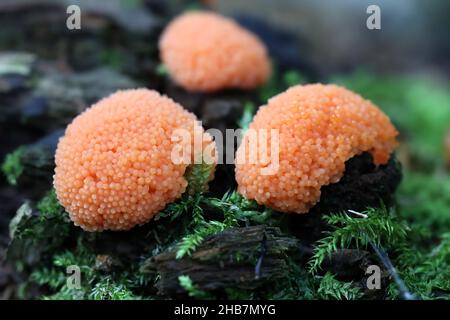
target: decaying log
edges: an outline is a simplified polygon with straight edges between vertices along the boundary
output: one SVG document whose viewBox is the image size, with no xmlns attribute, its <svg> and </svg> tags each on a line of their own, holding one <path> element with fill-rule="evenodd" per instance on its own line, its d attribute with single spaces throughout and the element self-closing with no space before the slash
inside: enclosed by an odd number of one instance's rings
<svg viewBox="0 0 450 320">
<path fill-rule="evenodd" d="M 38 199 L 51 187 L 54 170 L 54 155 L 59 138 L 64 134 L 64 129 L 59 129 L 31 144 L 19 147 L 16 151 L 18 164 L 17 165 L 21 167 L 21 171 L 15 179 L 15 184 L 25 192 L 26 191 L 27 196 L 33 199 Z"/>
<path fill-rule="evenodd" d="M 21 162 L 24 167 L 24 176 L 27 176 L 31 178 L 51 178 L 54 166 L 54 155 L 59 138 L 64 134 L 64 129 L 59 129 L 42 138 L 34 143 L 24 147 L 23 153 L 21 157 Z"/>
<path fill-rule="evenodd" d="M 212 291 L 227 288 L 253 289 L 286 276 L 288 269 L 286 258 L 295 254 L 298 250 L 298 240 L 293 238 L 282 235 L 278 228 L 260 225 L 250 227 L 230 229 L 206 239 L 203 244 L 199 246 L 191 256 L 176 260 L 176 247 L 150 258 L 144 263 L 143 272 L 156 272 L 161 276 L 157 284 L 160 293 L 168 295 L 181 294 L 185 290 L 179 285 L 178 276 L 183 275 L 188 275 L 199 289 Z M 257 265 L 261 265 L 258 271 Z"/>
<path fill-rule="evenodd" d="M 18 115 L 24 123 L 33 127 L 46 130 L 50 129 L 55 129 L 66 126 L 76 116 L 84 110 L 90 105 L 103 98 L 120 89 L 128 89 L 138 87 L 137 83 L 132 80 L 128 77 L 115 71 L 110 68 L 100 68 L 88 72 L 76 73 L 62 73 L 57 70 L 47 70 L 45 75 L 40 78 L 31 95 L 24 99 L 18 110 Z"/>
</svg>

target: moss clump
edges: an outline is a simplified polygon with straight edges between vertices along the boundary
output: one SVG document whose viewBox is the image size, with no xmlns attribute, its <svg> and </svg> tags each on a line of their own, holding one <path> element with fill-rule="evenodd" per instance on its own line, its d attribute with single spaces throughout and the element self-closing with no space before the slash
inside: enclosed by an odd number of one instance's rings
<svg viewBox="0 0 450 320">
<path fill-rule="evenodd" d="M 314 254 L 309 263 L 311 273 L 316 273 L 320 268 L 325 259 L 329 258 L 333 252 L 340 248 L 348 248 L 352 246 L 359 248 L 367 248 L 371 243 L 386 248 L 391 248 L 396 246 L 405 239 L 409 228 L 405 223 L 401 222 L 394 216 L 392 212 L 388 212 L 384 207 L 379 209 L 369 209 L 362 214 L 367 218 L 353 217 L 346 213 L 336 214 L 332 214 L 328 216 L 324 216 L 324 220 L 333 228 L 329 235 L 319 240 L 314 250 Z"/>
<path fill-rule="evenodd" d="M 186 197 L 161 213 L 156 224 L 144 226 L 142 231 L 137 230 L 126 232 L 126 243 L 133 242 L 132 246 L 137 250 L 136 255 L 127 259 L 127 263 L 113 268 L 97 268 L 99 250 L 98 243 L 112 243 L 116 245 L 118 240 L 110 239 L 106 233 L 92 234 L 73 227 L 62 208 L 57 204 L 54 192 L 50 193 L 37 204 L 38 213 L 31 207 L 16 226 L 11 251 L 19 246 L 28 250 L 16 258 L 29 264 L 21 269 L 32 274 L 27 286 L 38 285 L 42 292 L 41 297 L 47 299 L 146 299 L 163 298 L 152 285 L 158 278 L 158 274 L 144 273 L 140 270 L 142 266 L 142 257 L 151 257 L 175 245 L 180 249 L 185 245 L 183 256 L 193 252 L 206 236 L 202 234 L 202 239 L 192 245 L 187 239 L 193 239 L 198 236 L 200 230 L 209 230 L 208 236 L 230 227 L 245 224 L 281 224 L 282 220 L 272 219 L 272 214 L 264 214 L 264 209 L 234 193 L 230 193 L 221 199 L 211 198 L 201 194 Z M 383 209 L 369 209 L 366 213 L 368 218 L 353 217 L 346 214 L 331 214 L 324 220 L 332 229 L 328 236 L 319 241 L 310 264 L 311 269 L 307 271 L 304 265 L 287 256 L 288 271 L 284 278 L 269 288 L 261 287 L 257 291 L 249 292 L 238 287 L 225 290 L 226 298 L 243 297 L 255 299 L 358 299 L 364 295 L 361 279 L 343 280 L 329 271 L 321 275 L 320 270 L 323 261 L 340 248 L 368 248 L 371 242 L 388 249 L 392 260 L 409 289 L 419 297 L 430 299 L 448 297 L 450 271 L 447 263 L 450 256 L 449 234 L 444 234 L 440 243 L 431 247 L 422 245 L 427 238 L 410 242 L 417 237 L 416 230 L 409 230 L 405 223 L 393 213 Z M 190 281 L 189 273 L 179 279 L 179 285 L 184 288 L 188 296 L 201 299 L 210 298 L 212 294 Z M 81 289 L 67 288 L 67 266 L 78 265 L 82 273 Z M 224 219 L 208 221 L 203 213 L 210 208 L 220 209 Z M 399 298 L 400 294 L 394 283 L 387 287 L 388 298 Z M 134 232 L 137 238 L 146 237 L 147 247 L 136 248 Z M 22 258 L 29 255 L 31 251 L 39 251 L 39 258 L 32 262 Z M 167 239 L 156 235 L 166 233 L 169 228 L 173 232 Z M 252 218 L 259 215 L 267 218 L 261 221 Z M 111 258 L 118 253 L 112 252 Z M 216 231 L 215 226 L 221 226 Z"/>
<path fill-rule="evenodd" d="M 197 288 L 191 279 L 188 275 L 182 275 L 178 277 L 179 285 L 187 292 L 189 296 L 194 298 L 201 299 L 210 298 L 211 296 L 206 292 Z"/>
<path fill-rule="evenodd" d="M 214 171 L 215 164 L 209 164 L 202 162 L 203 163 L 189 165 L 186 169 L 184 176 L 188 183 L 188 186 L 186 192 L 191 195 L 203 192 L 207 187 L 209 181 Z"/>
<path fill-rule="evenodd" d="M 319 299 L 330 300 L 355 300 L 362 297 L 362 293 L 360 288 L 354 286 L 352 282 L 343 282 L 336 279 L 331 273 L 327 272 L 321 279 L 317 290 L 317 294 Z"/>
<path fill-rule="evenodd" d="M 252 120 L 255 113 L 255 105 L 251 102 L 247 101 L 249 102 L 246 102 L 243 109 L 243 113 L 241 117 L 238 122 L 239 127 L 243 129 L 241 130 L 247 130 Z"/>
<path fill-rule="evenodd" d="M 4 161 L 2 165 L 2 170 L 6 177 L 8 182 L 12 185 L 17 185 L 17 182 L 22 173 L 23 173 L 24 167 L 21 160 L 24 153 L 24 147 L 20 147 L 11 153 L 7 154 Z"/>
<path fill-rule="evenodd" d="M 135 275 L 138 271 L 131 268 L 128 270 L 119 270 L 108 274 L 104 274 L 96 268 L 96 255 L 89 247 L 89 243 L 80 239 L 75 250 L 63 250 L 54 255 L 50 266 L 41 266 L 32 272 L 30 276 L 31 282 L 39 285 L 44 292 L 42 299 L 61 300 L 75 300 L 79 299 L 102 300 L 117 300 L 140 299 L 141 297 L 133 292 L 134 287 L 141 284 L 135 280 L 137 279 L 129 274 L 131 269 Z M 72 287 L 67 285 L 68 277 L 67 268 L 75 266 L 80 269 L 80 283 L 79 287 Z"/>
<path fill-rule="evenodd" d="M 69 222 L 68 215 L 58 203 L 54 190 L 52 190 L 36 204 L 36 208 L 32 207 L 29 203 L 25 203 L 18 211 L 16 217 L 11 221 L 10 228 L 10 232 L 12 240 L 8 252 L 9 255 L 18 255 L 24 257 L 26 262 L 30 256 L 35 258 L 31 260 L 39 258 L 41 254 L 52 251 L 62 245 L 68 236 L 72 226 Z M 31 263 L 35 261 L 28 261 Z"/>
<path fill-rule="evenodd" d="M 416 227 L 429 233 L 432 232 L 437 235 L 450 230 L 450 177 L 446 174 L 441 175 L 437 174 L 432 175 L 406 170 L 404 175 L 404 179 L 399 188 L 397 197 L 399 206 L 399 212 L 401 216 Z"/>
<path fill-rule="evenodd" d="M 449 264 L 450 258 L 450 232 L 442 233 L 439 240 L 436 244 L 430 246 L 421 246 L 416 244 L 406 243 L 402 243 L 399 256 L 395 259 L 396 265 L 400 275 L 412 292 L 413 292 L 423 299 L 450 299 L 450 268 Z M 390 284 L 388 288 L 389 298 L 396 299 L 400 297 L 400 293 L 396 285 Z"/>
<path fill-rule="evenodd" d="M 64 209 L 59 203 L 54 189 L 52 189 L 35 205 L 40 214 L 39 216 L 42 221 L 49 219 L 58 219 L 62 221 L 67 220 L 67 214 Z"/>
</svg>

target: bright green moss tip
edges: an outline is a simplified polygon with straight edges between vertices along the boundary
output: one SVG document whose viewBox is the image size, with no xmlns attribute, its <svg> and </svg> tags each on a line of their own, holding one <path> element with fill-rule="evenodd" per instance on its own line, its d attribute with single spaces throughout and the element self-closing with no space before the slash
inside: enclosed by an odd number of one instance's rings
<svg viewBox="0 0 450 320">
<path fill-rule="evenodd" d="M 197 288 L 197 286 L 196 286 L 188 275 L 180 275 L 178 278 L 179 284 L 188 294 L 191 298 L 192 297 L 200 299 L 205 299 L 209 298 L 209 294 L 206 292 Z"/>
<path fill-rule="evenodd" d="M 24 151 L 24 147 L 20 147 L 11 153 L 7 154 L 4 161 L 2 165 L 2 170 L 6 177 L 8 182 L 12 185 L 17 185 L 18 178 L 20 177 L 24 169 L 23 165 L 21 161 Z"/>
<path fill-rule="evenodd" d="M 187 192 L 188 194 L 193 195 L 197 193 L 202 193 L 205 189 L 210 177 L 212 172 L 214 169 L 214 164 L 209 164 L 202 162 L 203 163 L 189 165 L 186 169 L 184 176 L 188 183 Z"/>
<path fill-rule="evenodd" d="M 56 194 L 54 189 L 52 189 L 36 204 L 36 208 L 38 209 L 41 214 L 42 219 L 43 218 L 50 218 L 54 217 L 57 218 L 65 218 L 65 212 L 64 208 L 60 205 L 57 199 Z"/>
</svg>

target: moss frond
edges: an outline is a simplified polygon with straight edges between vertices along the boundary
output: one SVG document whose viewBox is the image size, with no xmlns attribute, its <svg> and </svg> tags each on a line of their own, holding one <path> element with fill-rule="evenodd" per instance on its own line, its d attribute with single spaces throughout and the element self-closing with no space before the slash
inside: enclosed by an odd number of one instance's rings
<svg viewBox="0 0 450 320">
<path fill-rule="evenodd" d="M 186 194 L 193 195 L 204 192 L 207 186 L 207 184 L 211 176 L 212 172 L 214 168 L 214 164 L 210 164 L 203 162 L 199 164 L 192 164 L 187 167 L 184 176 L 188 183 L 188 188 L 187 186 Z"/>
<path fill-rule="evenodd" d="M 259 220 L 260 223 L 269 216 L 271 211 L 267 209 L 263 212 L 257 211 L 258 207 L 255 202 L 245 199 L 235 191 L 226 193 L 222 199 L 203 197 L 197 197 L 198 200 L 192 208 L 192 220 L 191 225 L 192 231 L 185 235 L 179 243 L 176 257 L 179 259 L 186 255 L 190 255 L 204 240 L 207 237 L 223 231 L 228 228 L 237 227 L 241 221 L 249 224 L 251 220 Z M 203 217 L 203 210 L 199 203 L 220 210 L 223 214 L 223 221 L 215 221 L 217 220 L 206 221 Z"/>
<path fill-rule="evenodd" d="M 401 252 L 395 260 L 400 274 L 408 287 L 422 299 L 450 299 L 450 268 L 449 264 L 450 258 L 450 231 L 441 235 L 440 242 L 430 250 L 423 250 L 405 243 L 398 251 Z M 395 285 L 391 284 L 388 289 L 389 298 L 398 298 L 400 293 Z"/>
<path fill-rule="evenodd" d="M 18 178 L 20 177 L 24 169 L 23 165 L 21 161 L 24 151 L 24 147 L 20 147 L 11 153 L 7 154 L 4 161 L 2 165 L 2 170 L 6 177 L 8 182 L 12 185 L 17 185 Z"/>
<path fill-rule="evenodd" d="M 352 217 L 345 213 L 332 214 L 328 216 L 324 216 L 324 220 L 334 229 L 327 236 L 318 241 L 312 258 L 308 263 L 310 273 L 316 273 L 325 259 L 331 256 L 331 254 L 339 248 L 347 248 L 353 245 L 359 248 L 366 248 L 371 242 L 378 246 L 382 246 L 387 248 L 396 246 L 405 238 L 409 229 L 405 223 L 401 222 L 384 208 L 377 209 L 371 208 L 364 212 L 367 218 L 360 218 Z"/>
<path fill-rule="evenodd" d="M 188 294 L 191 297 L 199 299 L 206 299 L 211 297 L 210 294 L 204 291 L 197 288 L 191 279 L 188 275 L 182 275 L 178 277 L 178 280 L 180 285 Z"/>
<path fill-rule="evenodd" d="M 253 118 L 255 111 L 255 105 L 251 102 L 247 101 L 244 106 L 242 115 L 238 122 L 239 127 L 243 129 L 243 130 L 247 130 Z"/>
<path fill-rule="evenodd" d="M 358 299 L 362 297 L 362 293 L 360 289 L 354 286 L 352 282 L 343 282 L 336 279 L 331 273 L 327 272 L 321 279 L 317 293 L 319 299 L 330 300 L 354 300 Z"/>
</svg>

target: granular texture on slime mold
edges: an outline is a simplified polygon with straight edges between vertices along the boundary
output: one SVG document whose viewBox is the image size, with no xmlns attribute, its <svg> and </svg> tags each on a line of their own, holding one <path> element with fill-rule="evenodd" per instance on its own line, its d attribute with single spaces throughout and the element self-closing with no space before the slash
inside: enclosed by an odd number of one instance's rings
<svg viewBox="0 0 450 320">
<path fill-rule="evenodd" d="M 214 143 L 209 135 L 205 134 L 193 115 L 172 100 L 154 91 L 145 89 L 119 91 L 101 100 L 74 119 L 59 142 L 55 157 L 56 165 L 54 179 L 54 185 L 59 202 L 63 205 L 75 224 L 88 231 L 117 230 L 127 230 L 136 225 L 146 223 L 169 203 L 173 202 L 183 194 L 187 186 L 187 180 L 183 177 L 188 164 L 184 163 L 178 164 L 172 160 L 171 156 L 174 144 L 172 137 L 175 130 L 184 129 L 194 136 L 194 131 L 201 134 L 202 147 Z"/>
<path fill-rule="evenodd" d="M 256 36 L 239 25 L 232 20 L 211 12 L 188 12 L 174 19 L 167 27 L 161 37 L 159 44 L 161 58 L 175 82 L 190 91 L 214 91 L 229 88 L 252 89 L 265 83 L 271 74 L 271 67 L 265 46 Z"/>
<path fill-rule="evenodd" d="M 255 200 L 259 203 L 283 212 L 305 213 L 320 200 L 322 186 L 338 182 L 345 172 L 345 162 L 351 158 L 366 151 L 371 153 L 375 164 L 380 165 L 386 163 L 397 144 L 396 140 L 397 132 L 386 115 L 376 106 L 355 93 L 335 85 L 312 84 L 303 86 L 295 86 L 269 100 L 268 104 L 260 108 L 250 125 L 250 129 L 259 130 L 277 129 L 279 133 L 279 169 L 273 174 L 261 174 L 261 169 L 268 167 L 266 162 L 248 162 L 250 146 L 248 133 L 244 136 L 243 143 L 237 151 L 237 157 L 243 160 L 236 163 L 236 177 L 238 184 L 238 191 L 247 198 Z M 270 153 L 269 158 L 274 158 Z M 272 149 L 268 145 L 267 150 Z"/>
</svg>

